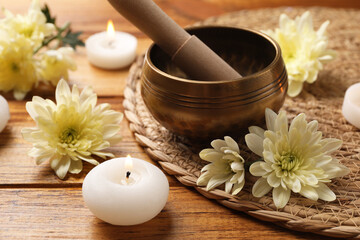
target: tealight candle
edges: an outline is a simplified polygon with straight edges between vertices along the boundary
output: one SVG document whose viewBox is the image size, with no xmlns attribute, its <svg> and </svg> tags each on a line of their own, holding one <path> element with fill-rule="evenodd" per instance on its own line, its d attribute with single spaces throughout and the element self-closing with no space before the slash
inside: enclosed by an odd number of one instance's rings
<svg viewBox="0 0 360 240">
<path fill-rule="evenodd" d="M 7 123 L 10 118 L 9 106 L 5 98 L 0 95 L 0 132 L 2 132 L 5 127 Z"/>
<path fill-rule="evenodd" d="M 127 158 L 118 158 L 106 161 L 92 169 L 87 175 L 84 180 L 82 189 L 84 201 L 92 213 L 99 218 L 104 221 L 114 225 L 134 225 L 143 223 L 153 218 L 162 210 L 166 203 L 169 191 L 169 184 L 165 175 L 159 168 L 145 161 L 128 156 Z"/>
<path fill-rule="evenodd" d="M 356 127 L 360 129 L 360 83 L 358 83 L 353 85 L 348 88 L 345 94 L 342 110 L 343 115 L 347 121 Z"/>
<path fill-rule="evenodd" d="M 127 66 L 133 62 L 136 56 L 137 40 L 133 35 L 127 33 L 115 31 L 113 24 L 111 20 L 109 20 L 107 30 L 107 32 L 103 32 L 95 34 L 89 37 L 85 42 L 88 60 L 94 65 L 101 68 L 106 69 L 117 69 L 122 68 Z"/>
</svg>

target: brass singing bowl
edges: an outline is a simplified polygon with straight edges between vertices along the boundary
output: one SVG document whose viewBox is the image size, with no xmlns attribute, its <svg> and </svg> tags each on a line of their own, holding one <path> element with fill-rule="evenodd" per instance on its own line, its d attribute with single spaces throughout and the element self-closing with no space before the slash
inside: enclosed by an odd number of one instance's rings
<svg viewBox="0 0 360 240">
<path fill-rule="evenodd" d="M 205 79 L 195 80 L 190 79 L 178 68 L 173 64 L 168 55 L 163 52 L 157 45 L 152 44 L 147 51 L 141 78 L 141 94 L 147 107 L 156 120 L 168 129 L 177 134 L 193 139 L 208 139 L 221 138 L 227 135 L 235 137 L 241 135 L 250 125 L 262 125 L 264 121 L 265 109 L 270 108 L 277 112 L 284 103 L 287 89 L 287 75 L 280 48 L 276 42 L 265 34 L 249 29 L 215 26 L 206 26 L 204 27 L 194 27 L 186 30 L 191 34 L 196 35 L 243 76 L 242 78 L 222 81 L 209 81 Z"/>
</svg>

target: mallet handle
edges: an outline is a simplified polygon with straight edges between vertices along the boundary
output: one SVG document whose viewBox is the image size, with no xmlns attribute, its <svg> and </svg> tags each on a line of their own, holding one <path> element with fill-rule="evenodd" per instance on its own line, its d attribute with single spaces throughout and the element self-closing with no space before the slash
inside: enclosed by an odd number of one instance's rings
<svg viewBox="0 0 360 240">
<path fill-rule="evenodd" d="M 151 0 L 108 0 L 115 9 L 149 37 L 166 52 L 179 67 L 193 79 L 200 80 L 231 80 L 242 76 L 237 72 L 201 41 L 197 37 L 189 35 L 186 31 L 177 24 L 167 15 Z"/>
</svg>

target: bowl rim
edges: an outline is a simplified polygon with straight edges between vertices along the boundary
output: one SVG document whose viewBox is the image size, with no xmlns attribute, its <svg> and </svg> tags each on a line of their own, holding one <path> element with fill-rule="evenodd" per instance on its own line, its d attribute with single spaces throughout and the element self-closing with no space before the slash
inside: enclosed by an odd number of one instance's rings
<svg viewBox="0 0 360 240">
<path fill-rule="evenodd" d="M 229 80 L 212 81 L 204 80 L 200 80 L 188 79 L 175 76 L 167 73 L 163 71 L 156 67 L 154 63 L 151 61 L 150 54 L 151 51 L 156 44 L 153 42 L 146 51 L 145 58 L 151 68 L 159 74 L 171 79 L 186 83 L 207 84 L 213 85 L 218 84 L 225 83 L 229 83 L 229 84 L 240 81 L 244 81 L 255 78 L 266 73 L 266 72 L 271 71 L 272 67 L 277 64 L 277 63 L 281 57 L 281 49 L 278 43 L 272 38 L 268 35 L 260 31 L 248 28 L 242 27 L 237 27 L 218 25 L 208 25 L 204 26 L 196 26 L 186 27 L 185 30 L 191 30 L 211 28 L 223 28 L 240 30 L 249 32 L 261 36 L 273 45 L 275 49 L 275 56 L 271 62 L 271 63 L 261 70 L 255 73 L 240 78 Z"/>
<path fill-rule="evenodd" d="M 175 101 L 180 102 L 191 104 L 207 104 L 214 103 L 218 104 L 220 103 L 241 102 L 247 101 L 250 99 L 257 98 L 263 95 L 270 95 L 278 89 L 284 87 L 288 83 L 286 75 L 286 69 L 284 68 L 282 72 L 277 79 L 276 79 L 271 83 L 259 89 L 252 91 L 234 95 L 220 96 L 211 96 L 207 97 L 201 96 L 192 96 L 176 93 L 171 92 L 164 90 L 151 82 L 147 76 L 143 76 L 142 84 L 142 88 L 152 92 L 155 95 L 159 97 L 164 97 L 167 99 L 171 99 Z"/>
</svg>

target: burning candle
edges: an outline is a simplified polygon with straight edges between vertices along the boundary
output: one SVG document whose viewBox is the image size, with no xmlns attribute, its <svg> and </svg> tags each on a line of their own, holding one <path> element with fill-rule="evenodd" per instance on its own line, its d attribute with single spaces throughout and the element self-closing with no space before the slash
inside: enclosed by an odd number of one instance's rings
<svg viewBox="0 0 360 240">
<path fill-rule="evenodd" d="M 0 132 L 2 132 L 5 127 L 7 123 L 10 118 L 9 106 L 5 98 L 0 95 Z"/>
<path fill-rule="evenodd" d="M 84 179 L 82 191 L 85 203 L 92 213 L 100 219 L 114 225 L 134 225 L 143 223 L 155 217 L 164 207 L 168 198 L 169 186 L 167 179 L 163 172 L 155 166 L 145 161 L 128 156 L 127 158 L 118 158 L 106 161 L 92 169 Z"/>
<path fill-rule="evenodd" d="M 85 41 L 88 60 L 94 65 L 101 68 L 106 69 L 117 69 L 122 68 L 127 66 L 133 62 L 136 56 L 137 40 L 133 35 L 127 33 L 115 31 L 114 26 L 111 20 L 108 20 L 107 31 L 95 34 L 90 37 Z"/>
<path fill-rule="evenodd" d="M 348 88 L 345 94 L 342 110 L 343 115 L 347 121 L 356 127 L 360 129 L 360 83 L 358 83 L 353 85 Z"/>
</svg>

